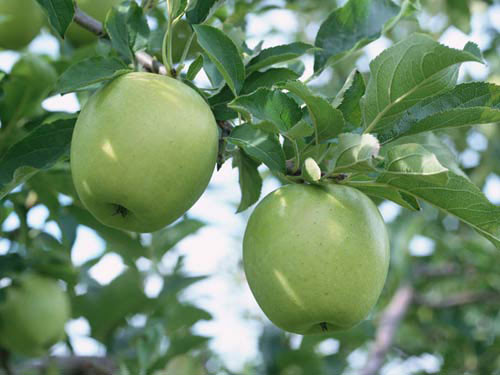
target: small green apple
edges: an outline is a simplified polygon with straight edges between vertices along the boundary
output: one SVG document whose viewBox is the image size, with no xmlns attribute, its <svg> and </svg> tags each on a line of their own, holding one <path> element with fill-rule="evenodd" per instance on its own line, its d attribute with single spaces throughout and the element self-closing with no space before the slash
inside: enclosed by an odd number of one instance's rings
<svg viewBox="0 0 500 375">
<path fill-rule="evenodd" d="M 78 7 L 86 13 L 101 22 L 104 22 L 108 11 L 114 6 L 120 4 L 123 0 L 75 0 Z M 78 47 L 89 44 L 97 40 L 97 36 L 73 22 L 68 29 L 66 33 L 66 37 L 74 46 Z"/>
<path fill-rule="evenodd" d="M 53 345 L 63 338 L 65 323 L 70 319 L 70 306 L 68 297 L 55 280 L 30 273 L 23 275 L 8 287 L 5 300 L 0 305 L 0 345 L 11 351 L 28 356 L 38 356 L 43 354 Z"/>
<path fill-rule="evenodd" d="M 41 8 L 35 0 L 0 0 L 0 48 L 16 50 L 26 47 L 38 34 L 45 21 L 45 16 Z"/>
<path fill-rule="evenodd" d="M 210 107 L 196 91 L 175 79 L 151 73 L 130 73 L 116 79 L 92 96 L 79 115 L 71 144 L 71 165 L 74 183 L 80 199 L 90 212 L 105 225 L 137 232 L 151 232 L 161 229 L 183 215 L 198 199 L 206 188 L 214 170 L 218 147 L 218 129 Z"/>
<path fill-rule="evenodd" d="M 385 225 L 377 208 L 368 197 L 356 189 L 339 185 L 321 186 L 296 184 L 283 187 L 268 195 L 256 208 L 250 217 L 244 238 L 243 249 L 244 269 L 252 292 L 257 302 L 271 321 L 284 330 L 305 335 L 347 329 L 357 324 L 367 316 L 379 297 L 386 278 L 389 262 L 389 243 Z"/>
</svg>

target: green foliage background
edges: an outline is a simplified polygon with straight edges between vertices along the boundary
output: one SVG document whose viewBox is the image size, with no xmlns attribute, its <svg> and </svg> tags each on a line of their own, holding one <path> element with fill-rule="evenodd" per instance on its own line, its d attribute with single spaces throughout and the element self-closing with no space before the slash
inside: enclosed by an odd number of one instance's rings
<svg viewBox="0 0 500 375">
<path fill-rule="evenodd" d="M 83 317 L 90 323 L 92 337 L 105 345 L 109 361 L 99 367 L 93 362 L 88 374 L 108 373 L 102 367 L 111 366 L 116 374 L 234 374 L 209 346 L 210 337 L 198 335 L 192 329 L 197 322 L 211 319 L 210 313 L 180 297 L 185 289 L 204 278 L 186 274 L 181 256 L 172 272 L 165 272 L 160 266 L 162 258 L 185 238 L 196 232 L 206 224 L 187 217 L 150 237 L 110 229 L 97 222 L 81 205 L 73 187 L 67 159 L 74 117 L 63 113 L 48 113 L 40 105 L 43 100 L 57 92 L 77 92 L 82 103 L 101 82 L 131 70 L 135 50 L 144 48 L 158 57 L 165 21 L 165 13 L 156 8 L 149 13 L 161 31 L 144 38 L 142 24 L 137 26 L 127 42 L 117 37 L 119 33 L 108 27 L 111 40 L 78 49 L 61 40 L 60 59 L 24 52 L 10 73 L 0 71 L 0 225 L 11 215 L 19 217 L 19 227 L 0 233 L 8 248 L 0 257 L 0 282 L 30 268 L 64 281 L 71 298 L 74 318 Z M 260 320 L 263 328 L 259 341 L 259 356 L 238 373 L 244 375 L 284 375 L 369 374 L 360 369 L 380 345 L 378 334 L 387 329 L 385 313 L 394 305 L 402 307 L 400 322 L 389 319 L 394 328 L 393 343 L 382 353 L 386 369 L 398 364 L 408 373 L 426 373 L 424 369 L 411 371 L 411 361 L 431 354 L 438 360 L 441 374 L 500 374 L 500 271 L 498 248 L 463 222 L 425 202 L 420 204 L 420 212 L 411 211 L 413 200 L 406 205 L 389 224 L 392 260 L 388 281 L 380 300 L 369 319 L 351 330 L 325 336 L 296 338 Z M 290 138 L 309 136 L 307 125 L 292 130 L 286 121 L 281 122 L 257 108 L 260 101 L 290 109 L 290 119 L 304 115 L 295 113 L 285 94 L 273 94 L 269 88 L 278 82 L 296 79 L 304 71 L 299 56 L 321 53 L 308 47 L 316 42 L 307 31 L 310 27 L 319 26 L 336 7 L 336 1 L 302 0 L 277 3 L 257 0 L 233 0 L 208 20 L 223 31 L 222 37 L 206 25 L 195 26 L 197 41 L 189 60 L 195 59 L 184 78 L 190 79 L 203 67 L 218 93 L 208 99 L 219 121 L 239 116 L 264 126 L 282 126 Z M 497 124 L 446 129 L 414 136 L 413 140 L 433 150 L 443 164 L 460 178 L 461 169 L 479 189 L 500 174 L 500 131 Z M 386 32 L 386 38 L 397 42 L 420 30 L 437 38 L 450 26 L 470 33 L 472 17 L 500 5 L 494 1 L 450 0 L 431 1 L 422 1 L 420 11 L 403 18 Z M 254 54 L 244 43 L 248 16 L 261 16 L 282 6 L 295 14 L 299 26 L 295 32 L 286 36 L 294 44 L 278 54 L 251 58 L 246 67 L 247 78 L 234 55 L 218 50 L 212 40 L 219 38 L 222 46 L 228 36 L 243 53 Z M 247 146 L 248 137 L 256 137 L 271 149 L 275 145 L 266 133 L 248 134 L 249 129 L 243 126 L 226 138 L 227 153 L 221 153 L 221 162 L 232 155 L 234 165 L 239 168 L 243 195 L 238 211 L 243 211 L 259 197 L 261 185 L 253 148 Z M 335 98 L 364 52 L 360 50 L 334 57 L 336 65 L 318 68 L 319 79 L 310 81 L 310 89 L 328 99 Z M 77 268 L 71 263 L 71 252 L 79 225 L 91 228 L 106 242 L 106 252 Z M 101 286 L 88 272 L 107 253 L 118 253 L 128 268 L 108 285 Z M 13 368 L 20 374 L 65 374 L 64 358 L 44 358 L 40 367 L 28 359 L 13 355 Z M 491 24 L 486 29 L 491 42 L 482 53 L 489 67 L 489 82 L 500 84 L 500 30 Z M 60 241 L 48 233 L 28 227 L 27 215 L 40 204 L 46 206 L 62 233 Z M 321 101 L 301 87 L 284 84 L 286 88 L 311 107 L 317 106 L 320 114 L 335 118 L 343 108 L 323 110 Z M 411 244 L 420 235 L 432 241 L 434 250 L 430 256 L 416 257 L 410 253 Z M 152 274 L 162 277 L 165 285 L 157 298 L 148 298 L 144 291 L 144 279 Z M 268 77 L 258 70 L 274 58 L 285 55 L 299 59 L 287 60 Z M 258 160 L 273 170 L 285 172 L 287 167 L 285 157 Z M 344 110 L 346 123 L 353 129 L 360 125 L 360 108 Z M 480 161 L 469 165 L 457 162 L 454 156 L 473 152 Z M 403 288 L 411 293 L 411 299 L 406 305 L 396 298 Z M 148 270 L 138 269 L 137 262 L 140 257 L 147 257 L 152 262 Z M 131 318 L 138 315 L 147 317 L 143 328 L 131 325 Z M 196 9 L 186 16 L 192 24 L 204 14 Z M 321 351 L 333 338 L 338 345 L 338 351 Z M 283 175 L 266 173 L 263 178 L 286 180 Z M 111 25 L 120 25 L 122 13 L 115 13 Z M 471 48 L 463 60 L 473 61 L 475 52 Z M 381 204 L 387 196 L 374 193 L 374 200 Z M 442 22 L 437 28 L 424 28 L 433 20 Z M 474 139 L 487 140 L 487 147 L 478 147 Z M 331 173 L 342 171 L 339 157 Z M 221 57 L 222 70 L 213 62 Z M 27 150 L 34 150 L 22 165 Z M 454 153 L 447 153 L 444 145 L 450 146 Z M 174 48 L 183 48 L 183 38 Z M 200 60 L 198 52 L 204 50 L 205 57 Z M 466 73 L 462 80 L 473 81 Z M 498 100 L 490 106 L 498 110 Z M 269 36 L 280 32 L 272 28 Z M 465 221 L 477 222 L 469 216 Z"/>
</svg>

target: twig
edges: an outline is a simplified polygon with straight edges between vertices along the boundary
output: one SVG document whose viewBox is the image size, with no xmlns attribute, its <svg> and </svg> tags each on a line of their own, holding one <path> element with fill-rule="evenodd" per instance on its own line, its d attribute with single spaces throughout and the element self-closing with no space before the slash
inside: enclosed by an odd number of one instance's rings
<svg viewBox="0 0 500 375">
<path fill-rule="evenodd" d="M 435 300 L 431 299 L 421 296 L 416 296 L 415 299 L 417 303 L 436 309 L 441 309 L 460 306 L 470 304 L 481 302 L 500 303 L 500 293 L 496 292 L 480 292 L 466 291 L 468 292 L 459 293 L 446 298 L 447 299 Z"/>
<path fill-rule="evenodd" d="M 104 37 L 106 34 L 103 27 L 102 23 L 88 15 L 76 6 L 75 7 L 74 22 L 91 32 L 100 37 Z M 138 62 L 148 71 L 164 75 L 167 75 L 167 71 L 164 65 L 160 63 L 147 53 L 141 51 L 134 54 Z"/>
<path fill-rule="evenodd" d="M 407 311 L 414 297 L 414 290 L 412 286 L 408 284 L 404 284 L 396 291 L 389 304 L 382 314 L 376 333 L 376 337 L 374 345 L 362 370 L 360 375 L 376 375 L 379 371 L 383 364 L 387 353 L 391 347 L 396 331 L 400 323 Z"/>
</svg>

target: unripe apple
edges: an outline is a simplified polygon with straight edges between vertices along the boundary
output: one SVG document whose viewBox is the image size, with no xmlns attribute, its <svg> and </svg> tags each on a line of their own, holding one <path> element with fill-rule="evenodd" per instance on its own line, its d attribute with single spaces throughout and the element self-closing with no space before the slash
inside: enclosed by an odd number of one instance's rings
<svg viewBox="0 0 500 375">
<path fill-rule="evenodd" d="M 119 77 L 93 95 L 82 110 L 77 121 L 71 145 L 71 165 L 74 183 L 80 199 L 89 211 L 102 223 L 109 226 L 137 232 L 150 232 L 158 230 L 171 223 L 184 214 L 198 199 L 206 188 L 214 170 L 218 147 L 218 129 L 210 107 L 196 91 L 175 79 L 151 73 L 131 73 Z"/>
<path fill-rule="evenodd" d="M 16 50 L 26 47 L 38 34 L 45 21 L 45 16 L 41 8 L 35 0 L 0 0 L 0 48 Z"/>
<path fill-rule="evenodd" d="M 249 220 L 243 242 L 243 257 L 245 273 L 252 292 L 257 302 L 271 321 L 279 327 L 287 331 L 306 335 L 348 329 L 366 318 L 379 297 L 386 278 L 389 262 L 389 243 L 385 225 L 377 208 L 368 197 L 356 189 L 339 185 L 321 186 L 296 184 L 283 187 L 270 194 L 256 207 Z"/>
<path fill-rule="evenodd" d="M 55 280 L 29 273 L 18 278 L 7 290 L 6 298 L 0 305 L 0 345 L 11 351 L 28 356 L 38 356 L 43 354 L 53 345 L 65 337 L 64 327 L 70 316 L 70 306 L 68 297 Z"/>
<path fill-rule="evenodd" d="M 101 22 L 104 22 L 108 11 L 114 6 L 120 4 L 123 0 L 75 0 L 78 7 L 86 13 Z M 93 42 L 97 40 L 97 36 L 73 22 L 68 29 L 65 35 L 74 46 L 79 47 Z"/>
</svg>

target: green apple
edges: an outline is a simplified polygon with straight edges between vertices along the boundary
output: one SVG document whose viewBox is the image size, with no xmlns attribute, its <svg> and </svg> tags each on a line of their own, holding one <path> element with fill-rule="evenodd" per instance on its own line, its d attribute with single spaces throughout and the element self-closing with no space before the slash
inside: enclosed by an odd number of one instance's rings
<svg viewBox="0 0 500 375">
<path fill-rule="evenodd" d="M 86 13 L 101 22 L 104 22 L 108 11 L 114 6 L 120 4 L 123 0 L 75 0 L 78 7 Z M 97 36 L 73 22 L 68 29 L 66 33 L 67 38 L 74 46 L 78 47 L 89 44 L 97 40 Z"/>
<path fill-rule="evenodd" d="M 218 148 L 218 129 L 210 108 L 203 98 L 194 90 L 176 79 L 150 73 L 131 73 L 119 77 L 93 95 L 84 107 L 77 120 L 71 146 L 71 165 L 74 183 L 80 199 L 90 212 L 102 223 L 112 227 L 139 232 L 151 232 L 163 228 L 184 214 L 198 199 L 206 188 L 214 170 Z"/>
<path fill-rule="evenodd" d="M 38 356 L 43 354 L 53 345 L 65 337 L 64 325 L 70 319 L 70 306 L 68 297 L 55 280 L 29 273 L 23 275 L 7 288 L 6 298 L 0 305 L 0 345 L 11 351 L 29 356 Z"/>
<path fill-rule="evenodd" d="M 35 0 L 0 0 L 0 48 L 16 50 L 26 47 L 38 34 L 45 21 L 45 16 L 41 8 Z"/>
<path fill-rule="evenodd" d="M 367 316 L 378 299 L 386 279 L 390 257 L 388 237 L 385 225 L 377 208 L 368 197 L 356 189 L 340 185 L 321 186 L 296 184 L 283 187 L 270 194 L 256 207 L 249 220 L 243 242 L 243 257 L 245 273 L 252 292 L 257 302 L 271 321 L 279 327 L 287 331 L 306 335 L 347 329 L 357 324 Z"/>
</svg>

